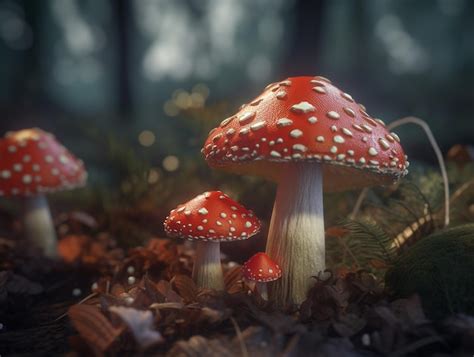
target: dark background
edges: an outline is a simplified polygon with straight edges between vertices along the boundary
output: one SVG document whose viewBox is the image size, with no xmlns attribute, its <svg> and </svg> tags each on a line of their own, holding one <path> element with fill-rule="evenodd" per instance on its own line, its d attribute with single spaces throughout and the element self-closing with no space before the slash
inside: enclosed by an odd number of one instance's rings
<svg viewBox="0 0 474 357">
<path fill-rule="evenodd" d="M 472 144 L 474 140 L 472 117 L 474 106 L 474 2 L 465 0 L 368 0 L 300 1 L 274 0 L 138 0 L 134 1 L 60 0 L 0 0 L 0 132 L 36 126 L 52 132 L 88 165 L 91 183 L 108 181 L 116 172 L 103 144 L 112 137 L 116 147 L 129 148 L 155 168 L 159 177 L 178 173 L 188 159 L 206 167 L 199 153 L 206 131 L 261 91 L 266 84 L 293 75 L 324 75 L 368 107 L 369 113 L 388 122 L 409 115 L 421 117 L 429 123 L 444 152 L 457 143 Z M 434 163 L 434 155 L 419 129 L 411 126 L 398 130 L 410 159 Z"/>
</svg>

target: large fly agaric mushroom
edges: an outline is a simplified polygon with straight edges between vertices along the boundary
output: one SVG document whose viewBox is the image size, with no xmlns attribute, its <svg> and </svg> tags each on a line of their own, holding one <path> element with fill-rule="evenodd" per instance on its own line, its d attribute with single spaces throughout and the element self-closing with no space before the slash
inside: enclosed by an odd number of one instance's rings
<svg viewBox="0 0 474 357">
<path fill-rule="evenodd" d="M 242 275 L 246 280 L 252 281 L 256 283 L 255 289 L 259 292 L 264 300 L 268 300 L 267 283 L 277 280 L 282 276 L 282 272 L 278 264 L 273 261 L 267 254 L 261 252 L 254 255 L 242 265 Z"/>
<path fill-rule="evenodd" d="M 41 249 L 46 256 L 53 257 L 57 256 L 57 244 L 55 231 L 45 194 L 52 192 L 76 188 L 85 184 L 87 176 L 83 162 L 74 157 L 70 152 L 55 140 L 54 136 L 37 128 L 33 128 L 7 133 L 0 141 L 0 196 L 22 198 L 23 208 L 22 220 L 26 238 L 37 247 Z"/>
<path fill-rule="evenodd" d="M 197 248 L 193 271 L 193 277 L 198 286 L 220 290 L 224 289 L 224 284 L 220 259 L 220 242 L 227 242 L 248 239 L 260 231 L 260 223 L 257 217 L 251 212 L 220 191 L 211 191 L 200 195 L 172 210 L 164 223 L 165 230 L 168 235 L 197 241 Z"/>
<path fill-rule="evenodd" d="M 310 286 L 312 276 L 325 269 L 325 252 L 322 190 L 337 191 L 374 185 L 390 184 L 406 174 L 408 163 L 397 134 L 388 132 L 382 120 L 373 118 L 367 113 L 365 107 L 356 103 L 351 96 L 333 85 L 327 78 L 318 77 L 295 77 L 269 85 L 261 95 L 242 107 L 238 113 L 222 121 L 220 126 L 211 131 L 202 151 L 211 167 L 223 168 L 236 173 L 259 175 L 277 182 L 278 186 L 267 242 L 267 252 L 283 269 L 283 278 L 273 284 L 272 292 L 278 306 L 303 302 Z"/>
</svg>

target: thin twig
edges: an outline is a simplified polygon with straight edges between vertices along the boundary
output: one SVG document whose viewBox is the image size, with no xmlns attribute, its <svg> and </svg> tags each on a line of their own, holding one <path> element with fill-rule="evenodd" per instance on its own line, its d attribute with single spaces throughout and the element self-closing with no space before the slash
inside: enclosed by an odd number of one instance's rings
<svg viewBox="0 0 474 357">
<path fill-rule="evenodd" d="M 358 197 L 355 205 L 350 215 L 350 219 L 354 221 L 361 207 L 362 203 L 367 195 L 369 190 L 369 188 L 364 188 L 361 192 Z"/>
<path fill-rule="evenodd" d="M 82 304 L 87 301 L 96 296 L 98 294 L 95 292 L 87 296 L 77 303 L 77 305 L 80 304 Z M 61 315 L 53 321 L 56 322 L 60 320 L 66 316 L 67 316 L 68 313 L 67 312 Z"/>
<path fill-rule="evenodd" d="M 237 338 L 238 338 L 241 349 L 242 355 L 244 357 L 249 357 L 248 351 L 239 326 L 238 325 L 235 319 L 232 316 L 229 318 L 232 323 L 234 328 L 236 332 Z"/>
</svg>

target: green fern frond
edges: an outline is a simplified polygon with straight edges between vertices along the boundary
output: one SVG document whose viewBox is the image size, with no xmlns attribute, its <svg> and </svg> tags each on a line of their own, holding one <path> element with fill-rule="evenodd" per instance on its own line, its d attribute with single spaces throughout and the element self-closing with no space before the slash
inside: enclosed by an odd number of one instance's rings
<svg viewBox="0 0 474 357">
<path fill-rule="evenodd" d="M 343 238 L 346 246 L 350 251 L 352 256 L 356 259 L 358 264 L 362 267 L 367 268 L 371 260 L 379 260 L 389 264 L 392 262 L 396 255 L 396 251 L 391 245 L 391 239 L 381 227 L 374 223 L 363 221 L 347 220 L 342 222 L 342 226 L 350 232 Z"/>
</svg>

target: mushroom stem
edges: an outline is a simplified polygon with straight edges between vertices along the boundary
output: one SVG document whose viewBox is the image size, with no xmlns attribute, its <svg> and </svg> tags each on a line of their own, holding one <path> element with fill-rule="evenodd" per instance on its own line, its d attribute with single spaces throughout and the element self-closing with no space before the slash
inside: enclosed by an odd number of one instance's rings
<svg viewBox="0 0 474 357">
<path fill-rule="evenodd" d="M 267 283 L 265 282 L 257 282 L 255 286 L 255 290 L 259 293 L 263 300 L 267 301 L 268 300 L 268 296 Z"/>
<path fill-rule="evenodd" d="M 198 287 L 207 288 L 218 290 L 224 290 L 224 283 L 222 270 L 220 256 L 220 242 L 197 242 L 197 246 L 195 260 L 193 270 L 193 277 Z"/>
<path fill-rule="evenodd" d="M 57 258 L 57 240 L 54 226 L 46 197 L 42 193 L 36 196 L 27 198 L 23 200 L 23 214 L 22 218 L 23 224 L 23 228 L 25 233 L 26 239 L 36 247 L 40 248 L 45 256 L 52 258 Z"/>
<path fill-rule="evenodd" d="M 321 165 L 314 163 L 289 163 L 281 173 L 268 234 L 266 253 L 280 265 L 282 272 L 282 278 L 274 283 L 270 288 L 271 297 L 279 308 L 294 304 L 299 304 L 304 301 L 312 284 L 312 277 L 325 269 L 325 237 L 323 213 L 323 197 L 322 193 L 323 181 Z"/>
</svg>

